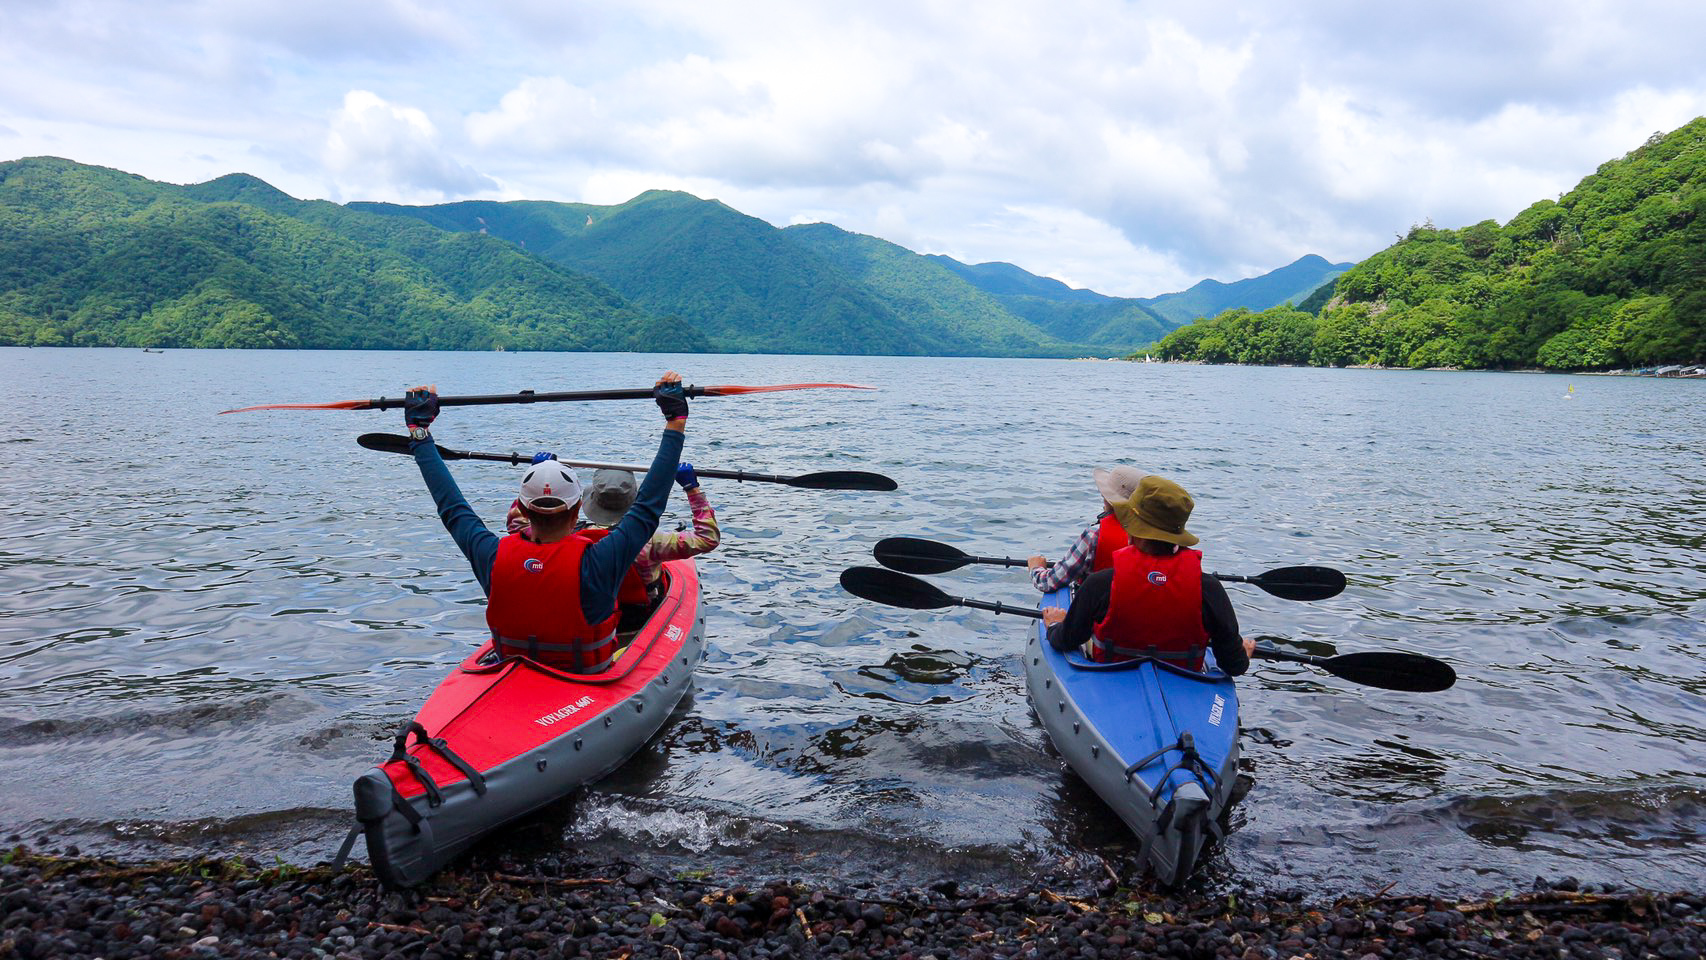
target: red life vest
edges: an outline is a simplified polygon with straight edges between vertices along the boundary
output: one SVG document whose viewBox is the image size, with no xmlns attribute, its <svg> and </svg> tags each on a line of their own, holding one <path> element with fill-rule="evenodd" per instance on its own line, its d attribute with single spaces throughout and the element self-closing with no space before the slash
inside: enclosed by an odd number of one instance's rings
<svg viewBox="0 0 1706 960">
<path fill-rule="evenodd" d="M 1091 574 L 1112 567 L 1114 553 L 1130 544 L 1130 536 L 1110 510 L 1100 518 L 1096 550 L 1092 559 Z"/>
<path fill-rule="evenodd" d="M 1115 552 L 1107 615 L 1094 627 L 1089 656 L 1096 662 L 1116 662 L 1143 657 L 1165 660 L 1199 672 L 1203 667 L 1203 656 L 1210 639 L 1202 622 L 1201 551 L 1183 548 L 1168 557 L 1149 554 L 1132 545 Z"/>
<path fill-rule="evenodd" d="M 619 605 L 634 606 L 649 606 L 650 600 L 646 585 L 636 568 L 631 564 L 625 573 L 618 590 L 617 601 Z M 611 533 L 611 528 L 587 527 L 576 532 L 594 543 Z"/>
<path fill-rule="evenodd" d="M 597 624 L 588 624 L 581 607 L 580 560 L 592 540 L 577 534 L 549 544 L 536 543 L 516 533 L 501 539 L 490 576 L 487 621 L 500 656 L 525 656 L 572 672 L 593 673 L 607 669 L 615 655 L 617 611 Z"/>
</svg>

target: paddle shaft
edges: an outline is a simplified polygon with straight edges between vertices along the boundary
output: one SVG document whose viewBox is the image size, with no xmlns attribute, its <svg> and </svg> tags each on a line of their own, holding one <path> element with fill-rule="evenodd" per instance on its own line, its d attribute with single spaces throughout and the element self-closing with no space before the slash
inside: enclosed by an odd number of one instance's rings
<svg viewBox="0 0 1706 960">
<path fill-rule="evenodd" d="M 1324 666 L 1329 658 L 1280 650 L 1272 645 L 1263 643 L 1256 646 L 1253 656 L 1268 660 L 1299 663 L 1319 667 Z"/>
<path fill-rule="evenodd" d="M 654 394 L 653 389 L 615 389 L 594 391 L 566 391 L 539 393 L 528 389 L 512 394 L 453 396 L 439 396 L 438 401 L 440 407 L 588 401 L 599 400 L 651 399 Z M 371 409 L 384 410 L 404 407 L 406 399 L 380 397 L 348 409 Z M 720 395 L 706 392 L 716 388 L 689 385 L 683 388 L 685 395 L 690 398 Z"/>
<path fill-rule="evenodd" d="M 853 471 L 834 471 L 796 476 L 695 468 L 695 474 L 701 478 L 734 480 L 738 482 L 765 482 L 810 488 L 874 490 L 894 489 L 893 481 L 879 475 Z M 514 452 L 506 454 L 461 451 L 434 444 L 444 460 L 481 460 L 522 465 L 531 463 L 531 458 Z M 358 441 L 363 447 L 383 452 L 409 454 L 409 440 L 405 436 L 375 433 L 362 435 Z M 648 466 L 572 460 L 559 460 L 563 464 L 577 468 L 622 470 L 642 474 L 649 470 Z"/>
<path fill-rule="evenodd" d="M 1004 604 L 998 601 L 991 602 L 965 598 L 951 598 L 956 605 L 989 611 L 998 614 L 1009 614 L 1023 616 L 1039 620 L 1043 618 L 1043 612 L 1039 609 L 1031 607 L 1018 607 Z"/>
<path fill-rule="evenodd" d="M 880 541 L 873 549 L 873 554 L 884 566 L 914 574 L 931 574 L 947 572 L 969 564 L 983 564 L 1010 567 L 1027 567 L 1028 561 L 1009 558 L 971 556 L 948 544 L 908 537 L 891 537 Z M 1224 582 L 1248 583 L 1274 595 L 1293 600 L 1318 600 L 1337 595 L 1344 588 L 1344 577 L 1338 571 L 1322 567 L 1287 567 L 1266 572 L 1253 577 L 1212 573 L 1208 575 Z"/>
<path fill-rule="evenodd" d="M 456 396 L 438 396 L 439 407 L 637 399 L 651 399 L 655 396 L 653 388 L 542 392 L 527 390 L 509 394 Z M 849 389 L 875 389 L 864 385 L 832 383 L 802 383 L 775 385 L 739 385 L 683 386 L 683 393 L 689 398 L 728 396 L 806 389 L 836 388 Z M 381 397 L 362 401 L 348 401 L 320 403 L 268 404 L 220 411 L 224 414 L 275 409 L 295 409 L 384 410 L 404 407 L 407 399 Z"/>
</svg>

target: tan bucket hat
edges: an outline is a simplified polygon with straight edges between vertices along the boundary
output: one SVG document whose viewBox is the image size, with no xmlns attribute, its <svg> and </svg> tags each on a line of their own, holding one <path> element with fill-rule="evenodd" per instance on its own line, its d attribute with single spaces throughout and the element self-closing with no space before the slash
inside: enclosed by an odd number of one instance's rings
<svg viewBox="0 0 1706 960">
<path fill-rule="evenodd" d="M 1128 501 L 1136 491 L 1145 473 L 1137 468 L 1128 466 L 1117 466 L 1110 469 L 1097 467 L 1093 471 L 1093 479 L 1104 500 L 1111 504 Z"/>
<path fill-rule="evenodd" d="M 1187 531 L 1185 525 L 1194 508 L 1194 500 L 1182 487 L 1160 476 L 1150 475 L 1141 478 L 1132 494 L 1124 500 L 1109 500 L 1116 518 L 1132 538 L 1157 540 L 1188 547 L 1199 543 L 1199 538 Z"/>
</svg>

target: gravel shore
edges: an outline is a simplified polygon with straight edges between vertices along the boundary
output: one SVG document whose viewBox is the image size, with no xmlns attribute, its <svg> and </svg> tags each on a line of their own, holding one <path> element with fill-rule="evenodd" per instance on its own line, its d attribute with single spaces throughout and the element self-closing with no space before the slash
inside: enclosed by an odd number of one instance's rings
<svg viewBox="0 0 1706 960">
<path fill-rule="evenodd" d="M 443 960 L 460 957 L 715 958 L 843 957 L 847 958 L 1058 957 L 1396 958 L 1402 957 L 1697 958 L 1706 953 L 1706 895 L 1576 890 L 1568 880 L 1517 895 L 1470 901 L 1378 896 L 1317 903 L 1286 899 L 1182 899 L 1108 882 L 1087 897 L 1038 889 L 968 889 L 950 882 L 901 891 L 833 890 L 788 883 L 733 884 L 728 877 L 656 876 L 624 864 L 533 863 L 527 875 L 473 865 L 441 874 L 416 891 L 388 892 L 359 864 L 335 875 L 327 869 L 263 868 L 253 862 L 195 860 L 142 864 L 39 854 L 18 848 L 0 857 L 0 958 L 76 958 L 329 957 Z"/>
</svg>

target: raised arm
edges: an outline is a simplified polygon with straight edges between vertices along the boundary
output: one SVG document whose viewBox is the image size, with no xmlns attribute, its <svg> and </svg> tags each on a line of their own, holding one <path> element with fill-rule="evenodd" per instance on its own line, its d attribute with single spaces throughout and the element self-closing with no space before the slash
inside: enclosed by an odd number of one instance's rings
<svg viewBox="0 0 1706 960">
<path fill-rule="evenodd" d="M 679 375 L 671 372 L 658 380 L 656 399 L 666 423 L 657 453 L 640 486 L 635 501 L 609 534 L 586 549 L 581 561 L 581 593 L 583 612 L 589 622 L 596 623 L 609 615 L 615 608 L 617 591 L 624 575 L 655 531 L 667 500 L 682 450 L 688 409 Z"/>
<path fill-rule="evenodd" d="M 436 393 L 433 387 L 418 387 L 406 393 L 405 420 L 410 432 L 410 450 L 436 505 L 441 521 L 467 559 L 484 592 L 490 593 L 490 575 L 500 539 L 489 530 L 470 507 L 441 457 L 428 429 L 438 413 Z"/>
</svg>

